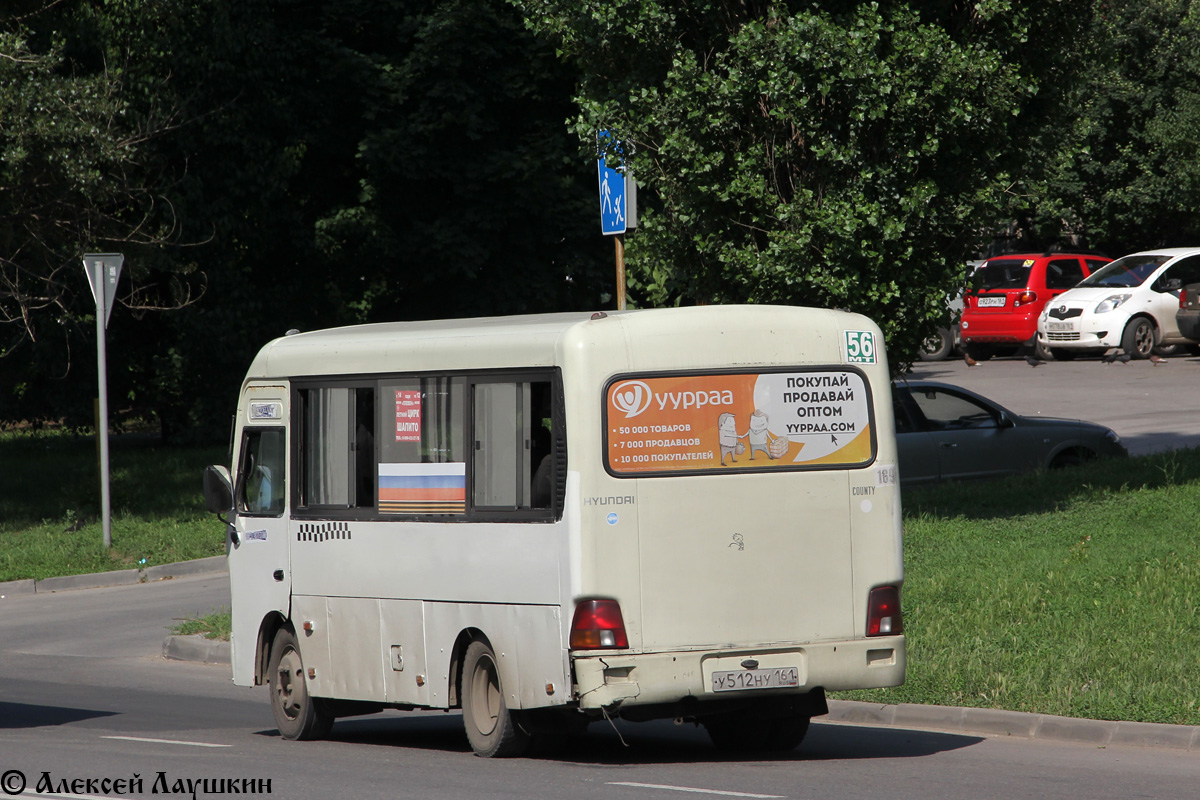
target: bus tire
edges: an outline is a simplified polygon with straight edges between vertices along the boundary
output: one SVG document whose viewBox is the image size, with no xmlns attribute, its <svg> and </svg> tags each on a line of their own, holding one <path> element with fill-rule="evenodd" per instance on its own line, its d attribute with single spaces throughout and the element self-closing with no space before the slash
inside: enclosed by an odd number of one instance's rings
<svg viewBox="0 0 1200 800">
<path fill-rule="evenodd" d="M 320 699 L 312 697 L 308 692 L 303 662 L 294 632 L 286 625 L 276 633 L 272 644 L 268 675 L 272 712 L 282 738 L 293 740 L 309 740 L 323 738 L 328 735 L 333 723 L 333 718 Z"/>
<path fill-rule="evenodd" d="M 712 743 L 720 750 L 731 753 L 776 752 L 792 750 L 802 742 L 809 729 L 810 717 L 802 715 L 771 719 L 752 715 L 721 715 L 703 721 Z"/>
<path fill-rule="evenodd" d="M 499 669 L 493 650 L 484 641 L 476 640 L 469 645 L 464 656 L 462 678 L 462 707 L 464 726 L 468 739 L 475 754 L 481 757 L 508 757 L 519 756 L 528 751 L 532 736 L 520 726 L 517 713 L 508 709 Z"/>
<path fill-rule="evenodd" d="M 775 751 L 787 751 L 795 749 L 802 743 L 808 732 L 810 725 L 810 718 L 806 716 L 796 716 L 775 721 L 773 734 L 768 748 Z"/>
</svg>

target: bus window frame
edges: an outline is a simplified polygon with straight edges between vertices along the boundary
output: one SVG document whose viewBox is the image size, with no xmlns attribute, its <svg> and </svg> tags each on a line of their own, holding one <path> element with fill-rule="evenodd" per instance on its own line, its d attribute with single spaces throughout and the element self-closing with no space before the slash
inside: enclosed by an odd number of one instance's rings
<svg viewBox="0 0 1200 800">
<path fill-rule="evenodd" d="M 281 518 L 287 511 L 290 488 L 286 484 L 287 479 L 286 472 L 277 479 L 284 481 L 284 501 L 277 511 L 251 510 L 245 502 L 246 483 L 248 478 L 246 461 L 250 456 L 250 440 L 252 436 L 261 436 L 267 433 L 280 433 L 284 438 L 284 451 L 283 464 L 285 471 L 291 454 L 287 452 L 287 426 L 282 424 L 263 425 L 255 424 L 248 424 L 243 427 L 239 449 L 237 471 L 234 477 L 234 508 L 237 516 L 248 518 Z"/>
<path fill-rule="evenodd" d="M 360 521 L 457 523 L 498 522 L 554 523 L 563 519 L 567 465 L 565 392 L 560 368 L 556 366 L 477 370 L 434 370 L 414 372 L 395 372 L 329 376 L 300 376 L 291 378 L 291 408 L 289 424 L 292 428 L 290 462 L 294 477 L 290 490 L 292 518 L 308 520 L 356 520 Z M 389 382 L 436 378 L 463 381 L 464 398 L 463 407 L 457 411 L 463 426 L 467 510 L 462 514 L 380 513 L 377 487 L 373 506 L 353 507 L 303 504 L 306 475 L 303 456 L 308 445 L 304 424 L 305 404 L 302 391 L 331 388 L 370 389 L 374 391 L 377 416 L 381 405 L 381 386 Z M 551 436 L 551 497 L 548 508 L 478 508 L 474 505 L 475 387 L 480 384 L 523 383 L 549 383 L 552 427 Z M 381 453 L 381 433 L 376 431 L 372 457 L 377 477 Z"/>
</svg>

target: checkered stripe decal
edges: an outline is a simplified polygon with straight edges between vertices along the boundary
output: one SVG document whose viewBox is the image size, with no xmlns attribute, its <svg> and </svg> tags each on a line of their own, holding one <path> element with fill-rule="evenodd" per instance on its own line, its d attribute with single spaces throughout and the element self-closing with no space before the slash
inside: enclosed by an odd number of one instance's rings
<svg viewBox="0 0 1200 800">
<path fill-rule="evenodd" d="M 301 524 L 297 534 L 297 542 L 323 542 L 333 540 L 350 540 L 352 536 L 348 522 L 329 522 L 325 523 Z"/>
</svg>

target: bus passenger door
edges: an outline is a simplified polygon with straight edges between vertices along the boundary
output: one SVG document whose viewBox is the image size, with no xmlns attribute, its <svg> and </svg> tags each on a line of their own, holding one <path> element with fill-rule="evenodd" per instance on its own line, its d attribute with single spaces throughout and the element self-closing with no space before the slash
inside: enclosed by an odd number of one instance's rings
<svg viewBox="0 0 1200 800">
<path fill-rule="evenodd" d="M 288 394 L 285 386 L 249 387 L 240 413 L 246 415 L 236 453 L 235 498 L 235 540 L 227 543 L 232 605 L 231 651 L 234 682 L 239 685 L 253 685 L 255 681 L 255 660 L 259 630 L 263 620 L 274 611 L 288 617 L 291 580 L 287 539 L 288 495 L 287 420 Z"/>
</svg>

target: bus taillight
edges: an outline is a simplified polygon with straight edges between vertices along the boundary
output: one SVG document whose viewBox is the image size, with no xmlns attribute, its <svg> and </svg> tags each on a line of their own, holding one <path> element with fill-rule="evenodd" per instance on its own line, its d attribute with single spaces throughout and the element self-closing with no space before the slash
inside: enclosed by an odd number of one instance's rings
<svg viewBox="0 0 1200 800">
<path fill-rule="evenodd" d="M 886 586 L 872 589 L 869 596 L 868 611 L 867 636 L 880 636 L 897 635 L 903 633 L 903 622 L 900 604 L 900 597 L 899 588 L 892 586 Z"/>
<path fill-rule="evenodd" d="M 570 633 L 570 649 L 623 649 L 628 647 L 628 641 L 619 604 L 614 600 L 585 600 L 576 607 Z"/>
</svg>

